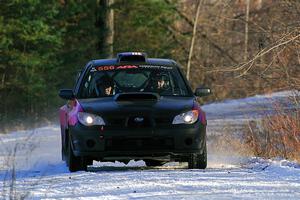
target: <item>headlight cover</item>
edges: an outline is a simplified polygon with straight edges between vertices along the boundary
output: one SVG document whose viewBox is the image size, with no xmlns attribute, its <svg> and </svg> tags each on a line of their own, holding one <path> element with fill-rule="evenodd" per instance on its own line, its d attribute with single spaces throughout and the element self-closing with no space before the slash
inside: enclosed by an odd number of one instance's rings
<svg viewBox="0 0 300 200">
<path fill-rule="evenodd" d="M 86 126 L 101 125 L 105 125 L 105 123 L 102 117 L 101 117 L 97 115 L 92 114 L 83 112 L 78 112 L 77 116 L 80 123 Z"/>
<path fill-rule="evenodd" d="M 192 124 L 196 122 L 197 120 L 199 115 L 199 111 L 197 110 L 190 110 L 192 111 L 187 111 L 189 112 L 182 113 L 174 117 L 172 124 Z"/>
</svg>

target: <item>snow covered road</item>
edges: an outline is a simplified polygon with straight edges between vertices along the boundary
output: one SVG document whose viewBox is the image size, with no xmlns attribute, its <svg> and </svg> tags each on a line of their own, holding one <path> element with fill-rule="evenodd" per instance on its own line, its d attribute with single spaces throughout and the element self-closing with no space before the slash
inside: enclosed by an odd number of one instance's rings
<svg viewBox="0 0 300 200">
<path fill-rule="evenodd" d="M 95 162 L 88 172 L 69 173 L 60 157 L 60 130 L 58 126 L 51 126 L 37 129 L 33 131 L 22 131 L 0 136 L 0 198 L 7 199 L 11 196 L 18 197 L 26 197 L 26 199 L 300 199 L 300 165 L 295 163 L 282 160 L 265 160 L 257 158 L 243 158 L 225 155 L 221 152 L 217 155 L 208 154 L 208 168 L 204 170 L 188 170 L 186 166 L 175 163 L 168 163 L 164 166 L 157 168 L 146 167 L 143 161 L 131 162 L 127 165 L 120 163 L 101 163 Z M 209 132 L 219 131 L 214 128 L 217 123 L 219 129 L 222 125 L 222 117 L 218 118 L 214 112 L 219 114 L 215 103 L 214 105 L 203 106 L 210 116 L 211 122 L 208 128 Z M 230 106 L 237 106 L 238 100 L 234 103 L 228 102 L 218 108 L 224 111 Z M 243 119 L 233 121 L 242 123 Z"/>
</svg>

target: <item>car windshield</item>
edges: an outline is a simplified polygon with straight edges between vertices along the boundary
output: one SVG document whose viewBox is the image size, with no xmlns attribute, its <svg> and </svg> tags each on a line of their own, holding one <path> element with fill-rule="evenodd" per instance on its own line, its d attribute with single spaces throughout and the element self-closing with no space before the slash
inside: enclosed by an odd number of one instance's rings
<svg viewBox="0 0 300 200">
<path fill-rule="evenodd" d="M 85 76 L 83 80 L 79 94 L 79 98 L 95 98 L 99 97 L 112 96 L 119 93 L 136 92 L 151 92 L 160 94 L 162 96 L 190 96 L 190 93 L 181 75 L 176 67 L 169 66 L 147 65 L 120 65 L 116 66 L 102 66 L 92 67 L 89 71 Z"/>
</svg>

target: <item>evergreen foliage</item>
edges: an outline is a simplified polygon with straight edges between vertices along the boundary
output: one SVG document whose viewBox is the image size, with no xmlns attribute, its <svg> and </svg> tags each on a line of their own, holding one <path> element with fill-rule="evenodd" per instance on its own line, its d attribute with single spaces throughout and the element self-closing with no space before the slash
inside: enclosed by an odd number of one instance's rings
<svg viewBox="0 0 300 200">
<path fill-rule="evenodd" d="M 6 0 L 8 1 L 1 1 L 1 10 L 0 25 L 1 35 L 0 50 L 1 54 L 0 67 L 1 84 L 0 91 L 1 103 L 0 120 L 6 121 L 13 118 L 24 117 L 34 117 L 39 112 L 45 112 L 48 107 L 55 102 L 56 96 L 57 82 L 60 78 L 56 75 L 60 68 L 62 62 L 58 57 L 63 44 L 63 29 L 58 28 L 60 22 L 58 18 L 60 6 L 58 2 L 54 0 L 45 2 L 45 1 L 34 0 L 14 1 Z"/>
<path fill-rule="evenodd" d="M 106 32 L 105 25 L 105 13 L 109 8 L 105 7 L 105 0 L 91 0 L 87 1 L 73 0 L 64 0 L 60 1 L 54 0 L 45 1 L 39 0 L 5 0 L 1 2 L 0 25 L 0 90 L 0 125 L 7 124 L 13 126 L 25 122 L 34 122 L 57 117 L 56 109 L 64 102 L 58 98 L 57 93 L 60 88 L 71 88 L 74 84 L 76 75 L 90 59 L 103 58 L 107 56 L 103 43 Z M 146 51 L 150 56 L 168 57 L 173 47 L 172 41 L 163 24 L 171 23 L 174 17 L 168 5 L 162 1 L 152 0 L 143 1 L 133 0 L 129 1 L 117 0 L 113 6 L 115 10 L 115 39 L 114 46 L 115 52 L 126 51 Z"/>
</svg>

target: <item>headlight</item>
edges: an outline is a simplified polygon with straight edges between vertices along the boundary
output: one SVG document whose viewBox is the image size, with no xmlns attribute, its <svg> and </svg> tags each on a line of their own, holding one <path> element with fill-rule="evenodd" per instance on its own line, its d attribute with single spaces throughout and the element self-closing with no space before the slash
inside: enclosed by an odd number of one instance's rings
<svg viewBox="0 0 300 200">
<path fill-rule="evenodd" d="M 102 117 L 92 114 L 83 112 L 78 112 L 77 116 L 80 123 L 86 126 L 101 125 L 105 125 L 105 123 Z"/>
<path fill-rule="evenodd" d="M 174 117 L 172 124 L 192 124 L 196 122 L 198 118 L 199 114 L 199 111 L 197 110 L 191 110 L 193 111 L 189 111 L 178 115 Z"/>
</svg>

